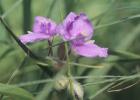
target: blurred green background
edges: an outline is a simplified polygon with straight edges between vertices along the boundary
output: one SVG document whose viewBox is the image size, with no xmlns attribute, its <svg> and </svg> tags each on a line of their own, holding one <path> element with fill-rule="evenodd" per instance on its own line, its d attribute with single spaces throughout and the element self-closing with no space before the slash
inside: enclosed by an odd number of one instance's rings
<svg viewBox="0 0 140 100">
<path fill-rule="evenodd" d="M 70 61 L 80 65 L 71 65 L 72 73 L 73 77 L 78 76 L 82 77 L 87 76 L 88 77 L 83 80 L 78 79 L 84 89 L 84 96 L 83 100 L 140 100 L 140 86 L 139 82 L 140 74 L 139 75 L 140 69 L 140 0 L 0 0 L 0 15 L 3 17 L 10 28 L 15 34 L 17 36 L 22 34 L 26 34 L 27 31 L 32 30 L 32 26 L 35 16 L 45 16 L 50 18 L 59 23 L 63 20 L 68 13 L 72 11 L 78 13 L 82 12 L 86 13 L 89 18 L 94 26 L 94 34 L 93 39 L 101 46 L 109 48 L 109 56 L 105 59 L 94 58 L 92 59 L 86 58 L 84 57 L 70 56 Z M 10 78 L 10 77 L 14 76 L 13 80 L 8 83 L 18 85 L 25 82 L 32 84 L 32 81 L 46 79 L 51 78 L 45 75 L 41 68 L 36 65 L 35 61 L 26 56 L 26 55 L 20 47 L 14 40 L 10 35 L 0 21 L 0 82 L 6 84 Z M 57 91 L 54 89 L 51 83 L 44 83 L 42 84 L 29 85 L 22 86 L 25 90 L 29 92 L 37 98 L 37 100 L 71 100 L 65 90 Z M 46 56 L 47 50 L 45 49 L 48 45 L 47 41 L 43 41 L 38 43 L 28 45 L 29 48 L 34 52 L 39 55 Z M 6 93 L 1 90 L 0 89 L 0 93 L 7 95 L 2 98 L 8 100 L 15 100 L 8 97 L 16 94 L 6 91 Z M 118 84 L 111 90 L 117 90 L 122 89 L 122 91 L 116 91 L 108 92 L 108 87 L 110 87 L 111 83 Z M 58 46 L 53 48 L 54 53 L 54 57 L 57 57 L 57 52 Z M 61 42 L 61 39 L 56 38 L 53 43 L 54 44 Z M 110 78 L 106 78 L 106 76 L 112 76 L 113 81 L 110 81 Z M 102 66 L 102 68 L 92 68 L 97 65 Z M 123 79 L 117 80 L 119 77 L 114 76 L 122 76 Z M 64 70 L 65 66 L 59 69 Z M 90 79 L 88 76 L 94 76 Z M 22 68 L 18 69 L 19 66 L 22 66 Z M 59 74 L 60 70 L 56 69 Z M 56 77 L 60 75 L 54 75 Z M 28 100 L 27 98 L 22 100 Z M 20 98 L 16 100 L 21 100 Z M 16 73 L 16 76 L 13 75 Z M 50 66 L 53 67 L 54 65 Z"/>
</svg>

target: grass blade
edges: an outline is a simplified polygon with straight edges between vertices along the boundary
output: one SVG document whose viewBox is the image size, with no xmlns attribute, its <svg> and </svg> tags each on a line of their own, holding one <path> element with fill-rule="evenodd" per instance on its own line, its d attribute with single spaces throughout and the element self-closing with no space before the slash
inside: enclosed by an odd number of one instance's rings
<svg viewBox="0 0 140 100">
<path fill-rule="evenodd" d="M 26 35 L 26 33 L 29 29 L 30 31 L 31 21 L 31 0 L 23 0 L 23 30 Z"/>
<path fill-rule="evenodd" d="M 89 97 L 89 100 L 92 100 L 98 95 L 107 89 L 115 83 L 111 83 L 107 85 L 99 90 L 93 95 Z"/>
<path fill-rule="evenodd" d="M 9 33 L 19 45 L 24 51 L 26 54 L 32 58 L 36 59 L 37 61 L 39 59 L 32 51 L 19 40 L 13 32 L 7 25 L 4 21 L 2 17 L 0 17 L 0 20 L 6 29 Z"/>
<path fill-rule="evenodd" d="M 19 6 L 19 5 L 22 1 L 23 0 L 19 0 L 17 1 L 16 1 L 14 5 L 8 10 L 4 13 L 3 14 L 1 17 L 4 18 L 14 10 L 15 10 L 15 8 Z"/>
<path fill-rule="evenodd" d="M 32 94 L 21 88 L 11 85 L 4 84 L 0 83 L 0 93 L 6 95 L 11 96 L 13 98 L 20 100 L 35 100 L 33 99 L 34 97 L 32 95 Z"/>
</svg>

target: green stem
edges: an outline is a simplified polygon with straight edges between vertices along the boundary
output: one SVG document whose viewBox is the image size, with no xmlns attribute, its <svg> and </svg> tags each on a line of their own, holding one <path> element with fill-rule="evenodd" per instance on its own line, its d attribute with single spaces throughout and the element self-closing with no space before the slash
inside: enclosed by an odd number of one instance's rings
<svg viewBox="0 0 140 100">
<path fill-rule="evenodd" d="M 68 51 L 69 52 L 67 43 L 65 43 L 66 56 L 66 60 L 67 70 L 67 75 L 69 79 L 70 87 L 70 91 L 73 97 L 73 100 L 75 100 L 74 91 L 72 80 L 71 75 L 72 77 L 71 72 L 71 70 L 69 60 L 70 62 L 69 57 Z"/>
<path fill-rule="evenodd" d="M 23 0 L 23 29 L 24 33 L 27 33 L 28 30 L 30 30 L 31 22 L 31 0 Z"/>
<path fill-rule="evenodd" d="M 67 75 L 70 76 L 71 76 L 71 71 L 69 61 L 68 48 L 67 43 L 65 43 L 66 56 L 66 60 L 68 60 L 66 62 L 68 70 L 67 68 Z"/>
</svg>

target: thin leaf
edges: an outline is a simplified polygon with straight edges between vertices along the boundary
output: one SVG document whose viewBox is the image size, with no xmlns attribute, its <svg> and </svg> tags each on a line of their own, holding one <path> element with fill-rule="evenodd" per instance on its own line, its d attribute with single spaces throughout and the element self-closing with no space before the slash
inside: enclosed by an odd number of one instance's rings
<svg viewBox="0 0 140 100">
<path fill-rule="evenodd" d="M 4 10 L 3 12 L 3 8 L 2 5 L 1 0 L 0 1 L 0 15 L 3 14 Z"/>
<path fill-rule="evenodd" d="M 19 45 L 24 51 L 24 52 L 32 58 L 37 59 L 39 59 L 32 51 L 19 40 L 16 36 L 10 28 L 9 30 L 9 28 L 5 22 L 4 21 L 2 17 L 0 17 L 0 20 L 6 29 L 9 33 Z"/>
<path fill-rule="evenodd" d="M 136 14 L 138 15 L 135 15 L 123 18 L 119 20 L 115 21 L 114 22 L 101 25 L 95 26 L 95 30 L 96 29 L 102 28 L 114 25 L 120 23 L 130 20 L 137 18 L 140 18 L 140 14 Z"/>
<path fill-rule="evenodd" d="M 127 57 L 136 58 L 140 58 L 140 55 L 132 53 L 127 51 L 117 50 L 109 50 L 109 54 L 123 57 Z"/>
<path fill-rule="evenodd" d="M 105 66 L 103 65 L 90 65 L 78 63 L 73 62 L 69 62 L 70 65 L 82 67 L 87 68 L 103 68 Z M 52 57 L 46 57 L 46 59 L 51 61 L 55 63 L 60 62 L 64 64 L 68 63 L 66 61 L 62 61 L 56 58 Z"/>
<path fill-rule="evenodd" d="M 48 73 L 49 76 L 52 76 L 53 74 L 53 72 L 47 67 L 46 66 L 45 64 L 45 66 L 41 64 L 43 63 L 44 64 L 45 63 L 46 64 L 47 62 L 44 58 L 40 57 L 32 52 L 28 47 L 21 42 L 13 32 L 7 25 L 4 21 L 2 17 L 0 17 L 0 20 L 8 32 L 14 39 L 22 49 L 28 56 L 34 60 L 36 60 L 36 62 L 35 63 L 47 73 Z M 47 65 L 48 67 L 48 64 Z"/>
<path fill-rule="evenodd" d="M 103 92 L 115 83 L 111 83 L 107 85 L 96 92 L 96 93 L 89 97 L 89 100 L 93 100 L 96 96 Z"/>
<path fill-rule="evenodd" d="M 75 0 L 65 0 L 65 8 L 66 14 L 67 14 L 72 11 L 73 11 L 75 6 L 72 5 L 75 5 Z"/>
<path fill-rule="evenodd" d="M 93 100 L 96 96 L 100 94 L 107 89 L 115 83 L 111 83 L 107 85 L 96 92 L 95 94 L 90 96 L 89 99 L 89 100 Z"/>
<path fill-rule="evenodd" d="M 19 0 L 15 2 L 10 9 L 9 9 L 0 17 L 4 18 L 14 10 L 17 9 L 15 8 L 19 6 L 20 3 L 21 5 L 22 0 Z"/>
<path fill-rule="evenodd" d="M 106 91 L 111 92 L 119 92 L 130 88 L 138 84 L 140 81 L 137 81 L 131 84 L 129 84 L 131 83 L 129 82 L 133 80 L 129 80 L 130 79 L 122 81 L 121 82 L 113 86 Z M 116 87 L 121 87 L 121 85 L 125 85 L 123 84 L 128 83 L 129 85 L 124 86 L 126 87 L 119 88 Z M 118 88 L 117 89 L 116 89 L 114 88 Z"/>
<path fill-rule="evenodd" d="M 34 100 L 34 96 L 33 98 L 32 94 L 25 90 L 21 88 L 19 88 L 15 86 L 4 84 L 0 83 L 0 92 L 1 94 L 11 96 L 13 98 L 20 100 Z"/>
<path fill-rule="evenodd" d="M 25 35 L 27 31 L 30 30 L 31 22 L 31 0 L 23 0 L 23 27 L 24 33 Z"/>
<path fill-rule="evenodd" d="M 9 48 L 3 52 L 1 56 L 0 54 L 0 60 L 1 60 L 5 57 L 14 50 L 12 49 L 14 48 Z"/>
<path fill-rule="evenodd" d="M 50 17 L 51 15 L 52 9 L 54 8 L 56 1 L 57 0 L 50 0 L 51 2 L 51 4 L 48 9 L 47 13 L 47 17 Z M 48 3 L 48 2 L 47 1 L 47 3 Z"/>
</svg>

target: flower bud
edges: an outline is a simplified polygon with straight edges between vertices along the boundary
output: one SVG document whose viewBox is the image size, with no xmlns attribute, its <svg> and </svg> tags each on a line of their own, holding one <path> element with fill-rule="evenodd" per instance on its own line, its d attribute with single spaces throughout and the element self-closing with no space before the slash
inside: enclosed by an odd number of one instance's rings
<svg viewBox="0 0 140 100">
<path fill-rule="evenodd" d="M 73 92 L 76 99 L 79 100 L 83 100 L 84 93 L 83 88 L 79 82 L 75 81 L 73 81 L 72 84 L 73 87 L 72 87 L 74 91 L 75 92 Z M 69 82 L 68 91 L 71 92 L 70 85 L 70 84 Z"/>
<path fill-rule="evenodd" d="M 61 76 L 57 77 L 57 78 L 55 82 L 55 85 L 54 86 L 56 90 L 62 90 L 66 88 L 68 83 L 68 78 L 64 76 Z"/>
</svg>

